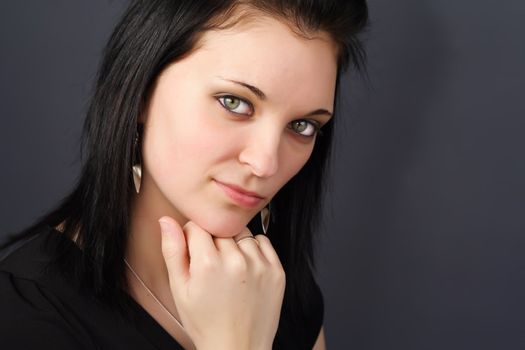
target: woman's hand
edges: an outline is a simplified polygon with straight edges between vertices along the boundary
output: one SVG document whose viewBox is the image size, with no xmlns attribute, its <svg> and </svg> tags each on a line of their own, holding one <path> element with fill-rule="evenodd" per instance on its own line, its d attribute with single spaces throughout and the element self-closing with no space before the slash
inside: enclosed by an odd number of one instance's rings
<svg viewBox="0 0 525 350">
<path fill-rule="evenodd" d="M 160 219 L 162 235 L 162 251 L 167 266 L 171 291 L 183 326 L 198 349 L 271 349 L 278 325 L 285 287 L 285 273 L 278 257 L 268 238 L 260 234 L 255 236 L 260 245 L 248 238 L 237 244 L 235 240 L 247 236 L 252 236 L 248 228 L 233 238 L 220 238 L 214 237 L 196 224 L 190 221 L 182 228 L 174 219 L 165 216 Z"/>
</svg>

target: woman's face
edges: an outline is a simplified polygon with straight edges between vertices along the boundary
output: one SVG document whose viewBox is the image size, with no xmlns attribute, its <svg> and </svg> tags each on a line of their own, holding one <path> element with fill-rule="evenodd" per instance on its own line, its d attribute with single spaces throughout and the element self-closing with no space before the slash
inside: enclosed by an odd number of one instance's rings
<svg viewBox="0 0 525 350">
<path fill-rule="evenodd" d="M 231 29 L 205 32 L 200 42 L 201 46 L 189 55 L 167 67 L 159 76 L 145 114 L 140 121 L 145 122 L 142 150 L 143 177 L 140 197 L 158 217 L 171 214 L 182 226 L 189 219 L 216 237 L 234 237 L 304 165 L 310 156 L 316 139 L 316 127 L 322 126 L 330 119 L 333 107 L 337 69 L 335 45 L 321 32 L 316 39 L 308 40 L 298 37 L 284 24 L 270 17 L 261 17 L 255 22 L 236 26 Z M 261 199 L 242 195 L 221 184 L 230 184 L 258 194 Z"/>
</svg>

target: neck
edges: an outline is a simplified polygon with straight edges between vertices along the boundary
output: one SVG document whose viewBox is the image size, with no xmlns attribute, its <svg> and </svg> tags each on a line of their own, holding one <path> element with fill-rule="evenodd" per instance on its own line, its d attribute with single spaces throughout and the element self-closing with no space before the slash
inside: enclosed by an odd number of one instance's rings
<svg viewBox="0 0 525 350">
<path fill-rule="evenodd" d="M 126 259 L 152 291 L 164 294 L 169 290 L 169 283 L 167 270 L 161 249 L 161 233 L 158 219 L 163 216 L 167 215 L 172 217 L 183 226 L 188 219 L 183 218 L 169 203 L 165 197 L 160 193 L 155 192 L 156 187 L 143 184 L 141 188 L 140 194 L 134 196 L 130 206 L 130 220 L 129 235 L 126 253 Z"/>
<path fill-rule="evenodd" d="M 161 233 L 158 219 L 163 216 L 170 216 L 182 225 L 188 221 L 170 205 L 168 200 L 159 192 L 156 186 L 148 186 L 143 175 L 140 194 L 134 196 L 130 204 L 130 218 L 129 235 L 125 257 L 131 267 L 147 287 L 169 313 L 164 310 L 149 294 L 130 270 L 127 276 L 129 289 L 128 293 L 174 338 L 186 349 L 195 349 L 191 339 L 172 318 L 173 316 L 180 322 L 180 318 L 172 296 L 168 278 L 168 274 L 161 248 Z"/>
</svg>

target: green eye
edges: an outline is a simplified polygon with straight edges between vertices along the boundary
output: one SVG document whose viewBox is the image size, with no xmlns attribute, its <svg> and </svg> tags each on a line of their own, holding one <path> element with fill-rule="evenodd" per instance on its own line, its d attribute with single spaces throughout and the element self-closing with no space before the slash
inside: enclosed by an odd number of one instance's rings
<svg viewBox="0 0 525 350">
<path fill-rule="evenodd" d="M 292 122 L 292 125 L 295 127 L 296 131 L 301 133 L 308 128 L 308 124 L 307 122 L 303 120 L 298 120 L 300 121 L 296 121 Z"/>
<path fill-rule="evenodd" d="M 243 115 L 250 115 L 254 112 L 251 103 L 233 95 L 224 95 L 216 97 L 221 106 L 231 113 Z M 292 129 L 297 134 L 306 138 L 311 138 L 316 135 L 322 135 L 321 127 L 320 123 L 314 120 L 304 119 L 299 119 L 293 121 L 288 124 L 288 128 Z"/>
<path fill-rule="evenodd" d="M 219 102 L 224 108 L 233 113 L 238 114 L 244 114 L 248 115 L 252 113 L 252 107 L 250 103 L 244 100 L 232 95 L 224 95 L 217 98 Z"/>
<path fill-rule="evenodd" d="M 232 110 L 238 107 L 240 103 L 240 101 L 241 100 L 230 97 L 225 97 L 224 102 L 225 106 Z"/>
<path fill-rule="evenodd" d="M 291 122 L 291 127 L 294 131 L 302 136 L 308 137 L 312 137 L 316 134 L 321 132 L 319 122 L 301 119 L 300 120 L 296 120 Z"/>
</svg>

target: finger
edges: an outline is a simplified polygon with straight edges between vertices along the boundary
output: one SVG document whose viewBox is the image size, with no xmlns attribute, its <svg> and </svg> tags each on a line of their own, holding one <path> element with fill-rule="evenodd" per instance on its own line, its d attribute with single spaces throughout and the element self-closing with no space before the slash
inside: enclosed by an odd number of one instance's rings
<svg viewBox="0 0 525 350">
<path fill-rule="evenodd" d="M 249 237 L 253 237 L 253 235 L 249 229 L 246 226 L 239 234 L 235 236 L 234 240 L 237 242 L 237 248 L 250 260 L 254 263 L 261 262 L 268 262 L 264 255 L 260 252 L 258 241 L 254 241 L 253 239 L 244 239 L 242 238 Z M 243 239 L 242 241 L 239 240 Z"/>
<path fill-rule="evenodd" d="M 270 263 L 275 266 L 278 266 L 283 269 L 280 259 L 273 246 L 271 242 L 267 236 L 263 234 L 258 234 L 254 236 L 256 240 L 257 239 L 260 244 L 259 245 L 259 249 L 261 253 L 266 259 Z"/>
<path fill-rule="evenodd" d="M 238 234 L 232 237 L 235 240 L 233 241 L 237 241 L 240 239 L 247 236 L 253 236 L 253 235 L 249 229 L 248 227 L 244 227 Z"/>
<path fill-rule="evenodd" d="M 246 237 L 246 236 L 253 237 L 250 231 L 246 227 L 236 235 L 230 238 L 214 237 L 214 241 L 216 246 L 223 258 L 231 257 L 235 257 L 237 255 L 244 257 L 244 254 L 241 252 L 236 243 L 240 239 Z"/>
<path fill-rule="evenodd" d="M 235 242 L 232 238 L 228 238 L 214 237 L 213 239 L 216 246 L 219 252 L 223 257 L 226 256 L 230 256 L 233 254 L 237 253 L 238 250 L 236 246 Z"/>
<path fill-rule="evenodd" d="M 162 252 L 167 268 L 170 281 L 177 285 L 185 285 L 189 277 L 189 256 L 184 233 L 178 222 L 170 217 L 166 216 L 159 219 L 159 223 L 161 227 L 161 244 Z"/>
<path fill-rule="evenodd" d="M 189 221 L 184 225 L 183 230 L 186 235 L 187 243 L 190 259 L 190 263 L 197 262 L 202 259 L 194 259 L 194 261 L 191 260 L 191 257 L 199 257 L 205 259 L 214 259 L 218 257 L 218 251 L 211 234 L 202 228 L 192 221 Z"/>
</svg>

